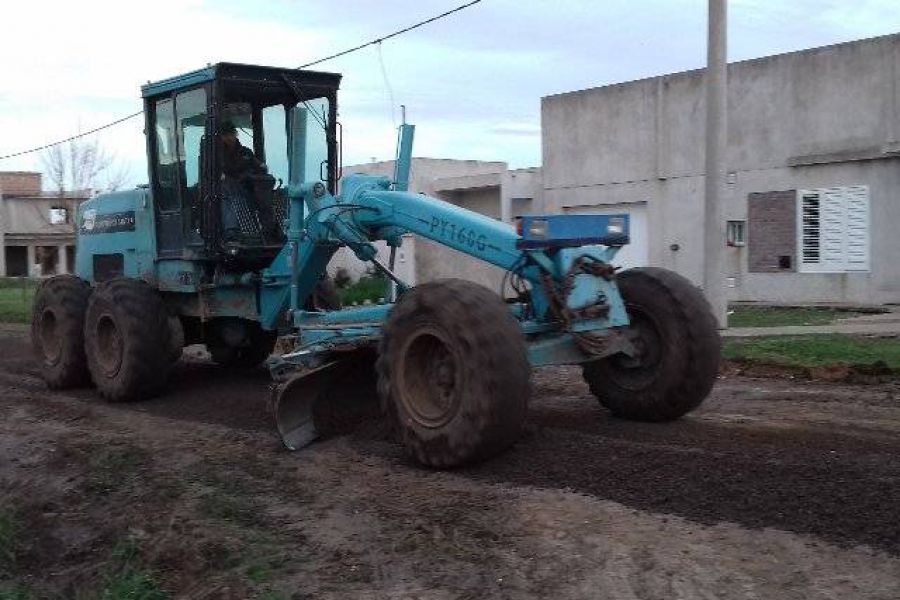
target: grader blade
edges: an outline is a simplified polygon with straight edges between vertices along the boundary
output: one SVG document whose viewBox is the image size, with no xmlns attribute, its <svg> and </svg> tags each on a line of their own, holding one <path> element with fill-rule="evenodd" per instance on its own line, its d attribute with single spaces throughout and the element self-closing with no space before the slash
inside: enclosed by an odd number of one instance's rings
<svg viewBox="0 0 900 600">
<path fill-rule="evenodd" d="M 273 413 L 277 429 L 285 446 L 290 450 L 297 450 L 310 444 L 319 437 L 314 421 L 313 408 L 322 392 L 333 377 L 332 371 L 338 363 L 332 362 L 298 375 L 293 376 L 286 381 L 275 386 L 273 396 Z"/>
<path fill-rule="evenodd" d="M 297 450 L 307 446 L 318 438 L 337 433 L 343 433 L 365 419 L 377 417 L 380 412 L 376 391 L 373 365 L 375 353 L 363 353 L 333 361 L 295 375 L 275 387 L 273 395 L 273 414 L 276 426 L 284 444 L 290 450 Z"/>
</svg>

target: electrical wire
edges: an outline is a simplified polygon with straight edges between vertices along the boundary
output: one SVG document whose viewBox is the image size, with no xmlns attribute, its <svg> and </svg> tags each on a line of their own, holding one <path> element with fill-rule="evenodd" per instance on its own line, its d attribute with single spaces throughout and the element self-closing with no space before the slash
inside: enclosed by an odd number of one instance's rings
<svg viewBox="0 0 900 600">
<path fill-rule="evenodd" d="M 302 65 L 296 68 L 302 69 L 343 56 L 347 55 L 372 45 L 380 43 L 434 22 L 470 7 L 481 2 L 483 0 L 471 0 L 471 1 L 452 9 L 386 35 L 348 49 Z M 66 143 L 109 128 L 144 114 L 142 110 L 120 118 L 82 133 L 77 134 L 64 139 L 53 142 L 36 147 L 14 152 L 0 156 L 0 161 L 36 152 Z"/>
<path fill-rule="evenodd" d="M 394 95 L 392 87 L 389 81 L 382 53 L 382 45 L 380 41 L 376 46 L 378 59 L 383 80 L 388 96 L 389 105 L 392 122 L 394 129 L 397 129 L 395 110 Z"/>
<path fill-rule="evenodd" d="M 360 45 L 302 65 L 298 68 L 305 68 L 349 54 L 374 44 L 377 44 L 408 32 L 441 19 L 479 3 L 482 0 L 473 0 L 467 3 L 430 18 L 411 25 L 380 38 L 375 39 Z"/>
<path fill-rule="evenodd" d="M 36 147 L 0 156 L 0 160 L 3 160 L 36 152 L 60 145 L 103 130 L 129 120 L 143 114 L 144 110 L 131 114 L 85 132 L 77 134 L 68 138 Z"/>
</svg>

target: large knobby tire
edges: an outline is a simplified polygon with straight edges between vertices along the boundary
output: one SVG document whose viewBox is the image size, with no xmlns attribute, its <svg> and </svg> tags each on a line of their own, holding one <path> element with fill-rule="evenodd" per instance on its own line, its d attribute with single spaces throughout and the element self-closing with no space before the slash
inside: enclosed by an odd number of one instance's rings
<svg viewBox="0 0 900 600">
<path fill-rule="evenodd" d="M 213 334 L 211 338 L 206 345 L 212 359 L 216 364 L 230 368 L 245 370 L 254 369 L 263 363 L 273 352 L 277 338 L 277 333 L 273 331 L 265 331 L 255 322 L 247 322 L 248 331 L 247 338 L 241 345 L 233 346 L 229 345 Z"/>
<path fill-rule="evenodd" d="M 384 327 L 376 366 L 379 392 L 384 408 L 393 419 L 408 452 L 420 463 L 433 467 L 446 468 L 485 459 L 505 449 L 519 437 L 523 428 L 530 391 L 530 370 L 524 338 L 518 323 L 498 295 L 479 285 L 464 280 L 448 279 L 423 284 L 405 293 L 393 309 Z"/>
<path fill-rule="evenodd" d="M 92 295 L 86 313 L 84 339 L 90 374 L 99 392 L 105 399 L 113 402 L 136 400 L 152 397 L 164 388 L 172 362 L 169 317 L 164 303 L 157 291 L 143 281 L 126 278 L 120 278 L 99 284 Z"/>
<path fill-rule="evenodd" d="M 35 355 L 40 364 L 42 377 L 50 389 L 63 389 L 88 385 L 90 380 L 84 348 L 83 330 L 85 314 L 91 290 L 87 282 L 71 275 L 58 275 L 44 281 L 37 290 L 33 304 L 31 331 L 32 344 Z"/>
<path fill-rule="evenodd" d="M 584 365 L 582 373 L 592 392 L 615 416 L 636 421 L 660 422 L 674 420 L 698 407 L 710 392 L 718 374 L 721 351 L 721 344 L 716 322 L 709 305 L 700 290 L 684 277 L 666 269 L 648 267 L 631 269 L 618 274 L 616 280 L 634 330 L 639 335 L 635 341 L 640 356 L 634 358 L 618 355 Z"/>
</svg>

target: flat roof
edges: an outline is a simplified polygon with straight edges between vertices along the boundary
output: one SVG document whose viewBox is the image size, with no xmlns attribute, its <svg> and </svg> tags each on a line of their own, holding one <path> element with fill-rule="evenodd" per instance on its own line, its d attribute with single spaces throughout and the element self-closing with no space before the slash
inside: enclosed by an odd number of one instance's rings
<svg viewBox="0 0 900 600">
<path fill-rule="evenodd" d="M 900 42 L 900 33 L 891 33 L 883 35 L 841 42 L 820 46 L 763 56 L 737 61 L 731 61 L 727 63 L 728 67 L 751 65 L 785 57 L 807 55 L 833 50 L 837 50 L 849 47 L 886 42 Z M 542 96 L 542 102 L 559 98 L 588 93 L 611 88 L 621 87 L 653 80 L 680 76 L 701 75 L 705 72 L 705 67 L 649 76 L 636 79 L 603 84 L 586 88 L 555 93 Z"/>
</svg>

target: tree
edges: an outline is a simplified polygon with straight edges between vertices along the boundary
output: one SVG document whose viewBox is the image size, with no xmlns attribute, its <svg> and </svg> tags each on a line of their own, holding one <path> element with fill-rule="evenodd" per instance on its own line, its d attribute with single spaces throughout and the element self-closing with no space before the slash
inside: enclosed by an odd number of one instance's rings
<svg viewBox="0 0 900 600">
<path fill-rule="evenodd" d="M 119 164 L 115 156 L 104 151 L 96 139 L 92 141 L 73 140 L 63 144 L 54 146 L 44 151 L 41 156 L 45 174 L 61 197 L 66 192 L 82 192 L 89 195 L 95 192 L 115 191 L 125 184 L 129 176 L 129 172 L 126 166 Z"/>
</svg>

